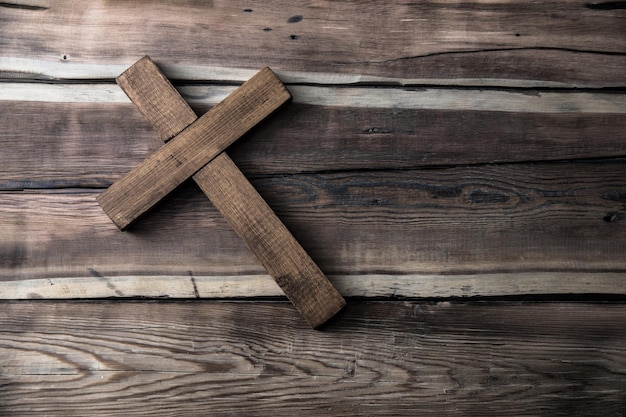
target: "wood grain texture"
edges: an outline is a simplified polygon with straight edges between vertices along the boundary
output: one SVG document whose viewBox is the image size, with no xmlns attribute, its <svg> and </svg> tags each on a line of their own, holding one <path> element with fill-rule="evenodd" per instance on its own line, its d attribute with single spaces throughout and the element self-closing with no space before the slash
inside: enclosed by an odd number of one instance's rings
<svg viewBox="0 0 626 417">
<path fill-rule="evenodd" d="M 393 274 L 369 273 L 345 275 L 332 275 L 328 278 L 343 296 L 376 299 L 404 299 L 408 300 L 436 298 L 440 299 L 478 297 L 545 297 L 556 300 L 561 296 L 589 298 L 591 294 L 599 299 L 612 300 L 626 294 L 626 281 L 624 272 L 536 272 L 513 272 L 470 274 L 436 274 L 414 273 Z M 191 299 L 195 298 L 236 300 L 252 302 L 258 299 L 284 297 L 284 293 L 272 277 L 266 274 L 250 275 L 211 275 L 175 274 L 106 276 L 91 268 L 86 276 L 62 277 L 0 281 L 0 297 L 4 300 L 21 300 L 48 299 L 59 300 L 116 298 Z"/>
<path fill-rule="evenodd" d="M 264 68 L 223 101 L 202 116 L 182 132 L 173 140 L 161 147 L 123 177 L 112 185 L 98 197 L 98 202 L 106 213 L 120 229 L 124 230 L 182 183 L 188 179 L 227 147 L 291 99 L 291 95 L 269 68 Z"/>
<path fill-rule="evenodd" d="M 194 180 L 256 256 L 309 324 L 314 328 L 319 327 L 334 315 L 345 305 L 345 301 L 291 234 L 228 156 L 223 151 L 193 176 Z M 163 140 L 167 140 L 180 132 L 197 119 L 194 112 L 164 76 L 150 58 L 146 56 L 136 63 L 117 79 L 118 83 L 154 127 Z M 194 282 L 195 294 L 199 294 Z"/>
<path fill-rule="evenodd" d="M 625 409 L 626 179 L 626 16 L 622 2 L 530 2 L 489 0 L 405 2 L 322 1 L 208 2 L 24 0 L 0 3 L 0 145 L 7 151 L 0 153 L 0 299 L 51 298 L 57 299 L 0 303 L 0 416 L 253 415 L 622 416 Z M 320 332 L 312 331 L 287 302 L 260 300 L 281 295 L 280 288 L 194 183 L 183 185 L 127 233 L 120 233 L 95 202 L 95 196 L 163 144 L 112 80 L 144 54 L 151 54 L 197 113 L 207 112 L 262 67 L 271 66 L 293 94 L 294 102 L 229 149 L 228 154 L 342 294 L 353 297 L 381 297 L 385 302 L 354 300 Z M 528 294 L 540 300 L 596 300 L 598 304 L 517 302 Z M 462 303 L 425 303 L 422 297 L 478 297 Z M 83 302 L 58 300 L 115 296 L 113 300 Z M 159 297 L 159 301 L 130 301 L 124 297 Z M 237 299 L 207 302 L 200 297 Z M 493 295 L 508 302 L 485 302 Z"/>
<path fill-rule="evenodd" d="M 158 416 L 303 415 L 353 416 L 434 414 L 457 416 L 558 416 L 619 415 L 624 411 L 626 371 L 626 308 L 623 304 L 606 305 L 558 303 L 539 304 L 517 303 L 473 304 L 353 303 L 321 333 L 308 329 L 287 303 L 232 303 L 198 302 L 185 303 L 117 302 L 79 303 L 3 303 L 0 313 L 1 414 L 25 416 L 120 415 Z"/>
<path fill-rule="evenodd" d="M 167 142 L 198 119 L 193 111 L 154 63 L 149 56 L 144 56 L 116 78 L 116 82 L 149 122 L 162 140 Z"/>
<path fill-rule="evenodd" d="M 213 160 L 209 168 L 205 167 L 192 177 L 198 185 L 260 261 L 301 314 L 313 328 L 319 327 L 344 307 L 345 301 L 339 293 L 328 280 L 324 274 L 262 198 L 229 158 L 218 157 Z"/>
<path fill-rule="evenodd" d="M 332 83 L 367 82 L 452 83 L 458 85 L 515 85 L 624 86 L 626 81 L 623 69 L 626 65 L 625 16 L 620 7 L 594 8 L 587 2 L 572 0 L 553 2 L 494 2 L 488 1 L 407 3 L 399 1 L 371 4 L 354 1 L 295 4 L 285 0 L 275 0 L 252 6 L 247 2 L 186 2 L 175 4 L 155 0 L 138 3 L 114 2 L 77 4 L 72 1 L 38 2 L 38 9 L 2 7 L 3 32 L 0 38 L 0 69 L 5 77 L 77 79 L 113 78 L 145 53 L 164 64 L 167 78 L 184 79 L 244 80 L 250 77 L 249 71 L 236 70 L 272 66 L 287 81 Z"/>
<path fill-rule="evenodd" d="M 474 275 L 478 281 L 485 274 L 503 273 L 518 274 L 550 272 L 587 273 L 589 292 L 594 292 L 593 274 L 625 272 L 626 237 L 624 204 L 626 167 L 623 161 L 599 162 L 520 164 L 411 171 L 344 173 L 277 176 L 251 179 L 252 184 L 320 267 L 327 275 L 357 275 L 382 274 L 381 285 L 389 284 L 388 293 L 393 294 L 393 275 L 419 276 L 461 274 Z M 65 277 L 164 276 L 215 276 L 264 275 L 263 268 L 196 186 L 188 185 L 150 213 L 130 233 L 120 233 L 94 201 L 95 192 L 76 191 L 0 193 L 4 215 L 0 219 L 0 262 L 3 280 Z M 551 293 L 562 292 L 557 280 L 546 280 L 546 287 L 532 285 Z M 516 288 L 514 277 L 507 288 Z M 616 283 L 616 292 L 623 292 L 622 286 Z M 472 278 L 468 276 L 466 285 L 473 286 Z M 520 279 L 530 279 L 531 275 L 520 275 Z"/>
<path fill-rule="evenodd" d="M 448 99 L 437 108 L 398 108 L 336 107 L 327 105 L 338 92 L 338 88 L 326 88 L 316 101 L 301 102 L 302 91 L 294 88 L 295 102 L 285 107 L 229 149 L 229 155 L 246 175 L 366 169 L 406 169 L 429 166 L 615 157 L 626 156 L 626 103 L 620 106 L 616 100 L 613 112 L 595 113 L 580 111 L 581 107 L 601 108 L 602 104 L 625 97 L 618 94 L 580 95 L 576 93 L 537 93 L 535 101 L 527 102 L 522 92 L 511 92 L 499 97 L 472 91 L 454 91 L 434 90 L 405 92 L 415 102 L 437 103 L 435 97 L 448 95 Z M 106 92 L 94 87 L 85 88 L 69 87 L 51 92 L 57 101 L 48 103 L 27 101 L 23 99 L 40 99 L 45 96 L 44 86 L 35 88 L 30 96 L 22 96 L 20 101 L 0 101 L 0 110 L 5 116 L 0 134 L 0 143 L 13 151 L 0 154 L 0 189 L 17 190 L 27 188 L 106 187 L 145 159 L 161 145 L 152 130 L 119 90 L 120 102 L 90 103 L 62 103 L 64 90 L 75 91 L 77 96 L 108 97 Z M 183 89 L 196 112 L 204 113 L 223 97 L 209 87 L 197 90 Z M 376 98 L 392 102 L 399 98 L 394 92 L 372 88 L 353 95 L 354 101 L 367 102 Z M 507 112 L 497 111 L 508 101 L 527 111 Z M 492 110 L 471 110 L 472 103 L 493 103 Z M 571 113 L 560 113 L 551 102 L 572 108 Z M 451 108 L 452 103 L 468 103 L 466 108 Z"/>
<path fill-rule="evenodd" d="M 459 110 L 492 111 L 514 113 L 626 113 L 626 102 L 618 89 L 586 89 L 581 91 L 573 89 L 539 89 L 481 88 L 466 86 L 455 88 L 441 86 L 436 87 L 362 86 L 331 86 L 291 85 L 296 103 L 332 107 L 382 108 L 405 109 Z M 0 101 L 16 101 L 70 103 L 127 103 L 128 99 L 118 88 L 107 83 L 86 83 L 82 82 L 60 83 L 23 82 L 7 81 L 0 92 Z M 177 86 L 181 93 L 191 104 L 206 105 L 217 104 L 235 91 L 237 86 L 214 84 L 208 79 L 205 84 L 184 84 Z"/>
</svg>

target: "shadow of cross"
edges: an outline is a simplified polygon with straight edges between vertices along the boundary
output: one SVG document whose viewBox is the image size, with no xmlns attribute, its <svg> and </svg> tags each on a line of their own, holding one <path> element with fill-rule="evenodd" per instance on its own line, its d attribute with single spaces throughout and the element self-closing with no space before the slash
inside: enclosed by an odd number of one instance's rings
<svg viewBox="0 0 626 417">
<path fill-rule="evenodd" d="M 236 140 L 291 99 L 291 95 L 270 68 L 263 69 L 222 101 L 198 119 L 193 111 L 149 57 L 145 56 L 125 71 L 115 80 L 167 143 L 102 193 L 98 198 L 98 202 L 106 213 L 122 231 L 188 178 L 192 177 L 202 190 L 261 262 L 304 318 L 313 328 L 317 328 L 338 312 L 346 304 L 343 298 L 224 151 L 226 147 Z"/>
</svg>

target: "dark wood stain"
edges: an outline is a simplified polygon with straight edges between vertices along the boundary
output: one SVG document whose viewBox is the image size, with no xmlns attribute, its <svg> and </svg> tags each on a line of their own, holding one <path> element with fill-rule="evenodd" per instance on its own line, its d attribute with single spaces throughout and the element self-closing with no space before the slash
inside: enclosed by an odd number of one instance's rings
<svg viewBox="0 0 626 417">
<path fill-rule="evenodd" d="M 291 16 L 287 21 L 287 23 L 297 23 L 302 21 L 303 17 L 302 15 L 293 15 L 295 16 Z"/>
<path fill-rule="evenodd" d="M 622 1 L 608 1 L 610 2 L 587 3 L 584 6 L 592 10 L 597 10 L 608 11 L 613 10 L 626 9 L 626 2 Z"/>
</svg>

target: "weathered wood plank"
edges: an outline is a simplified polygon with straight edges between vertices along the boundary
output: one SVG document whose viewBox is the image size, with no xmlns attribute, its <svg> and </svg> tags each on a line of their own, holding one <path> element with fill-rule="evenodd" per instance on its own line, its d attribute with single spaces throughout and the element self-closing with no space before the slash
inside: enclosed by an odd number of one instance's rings
<svg viewBox="0 0 626 417">
<path fill-rule="evenodd" d="M 407 273 L 387 275 L 383 274 L 331 275 L 329 279 L 342 295 L 347 297 L 401 299 L 530 296 L 551 296 L 563 294 L 581 296 L 592 294 L 602 299 L 626 294 L 626 277 L 624 272 L 515 272 L 447 275 L 443 274 Z M 144 297 L 164 299 L 187 299 L 196 298 L 219 299 L 245 299 L 249 301 L 265 297 L 279 298 L 285 295 L 269 275 L 220 275 L 202 276 L 186 274 L 180 275 L 163 275 L 105 276 L 91 269 L 86 277 L 62 277 L 0 281 L 0 298 L 4 300 L 132 298 Z"/>
<path fill-rule="evenodd" d="M 120 302 L 78 303 L 3 303 L 0 313 L 1 414 L 6 415 L 198 415 L 358 415 L 408 415 L 422 414 L 499 416 L 504 414 L 560 416 L 617 415 L 624 410 L 626 373 L 626 309 L 625 305 L 496 303 L 474 304 L 352 303 L 323 333 L 309 330 L 287 303 L 226 303 L 206 302 L 180 303 Z"/>
<path fill-rule="evenodd" d="M 521 92 L 429 89 L 422 91 L 405 91 L 400 89 L 326 88 L 292 87 L 295 102 L 287 106 L 229 150 L 229 154 L 246 175 L 353 169 L 403 169 L 427 166 L 625 156 L 626 152 L 626 97 L 619 94 L 538 92 L 534 97 Z M 155 134 L 118 87 L 98 85 L 86 86 L 53 86 L 21 84 L 0 99 L 0 110 L 4 116 L 0 143 L 12 151 L 0 154 L 0 189 L 79 187 L 102 187 L 108 185 L 139 163 L 160 146 Z M 203 113 L 234 89 L 219 87 L 195 87 L 181 89 L 197 112 Z M 25 101 L 48 99 L 53 102 Z M 378 103 L 380 108 L 364 107 Z M 73 102 L 81 98 L 88 102 Z"/>
<path fill-rule="evenodd" d="M 574 292 L 607 292 L 603 273 L 613 273 L 622 278 L 626 271 L 625 189 L 626 163 L 618 161 L 598 163 L 557 163 L 464 167 L 419 171 L 279 176 L 255 179 L 251 182 L 326 274 L 343 276 L 379 274 L 386 293 L 394 295 L 395 274 L 428 279 L 434 275 L 466 275 L 467 283 L 451 286 L 449 295 L 458 294 L 463 286 L 468 295 L 479 295 L 480 289 L 474 291 L 471 276 L 503 274 L 508 289 L 517 294 L 526 292 L 568 293 L 572 288 L 568 279 L 574 279 Z M 232 277 L 238 275 L 266 276 L 261 266 L 199 190 L 190 184 L 139 222 L 131 233 L 120 233 L 96 204 L 94 192 L 30 193 L 0 193 L 3 212 L 0 222 L 0 274 L 5 281 L 56 277 L 175 276 L 184 278 L 184 289 L 189 291 L 189 277 Z M 547 279 L 544 286 L 528 273 L 561 273 L 565 275 Z M 204 294 L 218 293 L 229 283 L 218 278 Z M 371 281 L 365 280 L 357 292 L 366 293 Z M 237 285 L 230 296 L 254 296 L 253 292 L 237 294 Z M 620 279 L 613 292 L 625 292 Z M 442 295 L 440 288 L 431 294 Z"/>
<path fill-rule="evenodd" d="M 623 94 L 618 90 L 591 89 L 580 91 L 573 89 L 521 89 L 461 87 L 457 88 L 437 87 L 390 87 L 316 86 L 290 85 L 289 89 L 293 92 L 294 102 L 311 105 L 339 107 L 410 109 L 465 110 L 533 113 L 626 113 Z M 16 101 L 70 103 L 128 103 L 128 99 L 116 85 L 105 83 L 87 84 L 83 83 L 49 84 L 26 82 L 12 82 L 4 81 L 0 93 L 0 101 Z M 177 87 L 186 101 L 200 105 L 217 104 L 235 91 L 238 87 L 212 84 L 206 85 L 183 84 Z"/>
<path fill-rule="evenodd" d="M 138 3 L 117 2 L 76 4 L 72 1 L 40 1 L 35 9 L 2 7 L 2 23 L 0 69 L 4 77 L 45 78 L 113 78 L 139 57 L 148 54 L 165 64 L 166 75 L 171 78 L 186 79 L 245 80 L 251 76 L 247 70 L 270 66 L 289 82 L 296 81 L 330 83 L 364 82 L 441 83 L 488 85 L 525 85 L 624 86 L 626 59 L 625 15 L 621 7 L 593 8 L 588 2 L 573 0 L 554 2 L 493 2 L 489 1 L 404 3 L 399 1 L 371 4 L 355 1 L 303 4 L 280 0 L 250 6 L 249 2 L 187 2 L 174 4 L 155 0 Z"/>
</svg>

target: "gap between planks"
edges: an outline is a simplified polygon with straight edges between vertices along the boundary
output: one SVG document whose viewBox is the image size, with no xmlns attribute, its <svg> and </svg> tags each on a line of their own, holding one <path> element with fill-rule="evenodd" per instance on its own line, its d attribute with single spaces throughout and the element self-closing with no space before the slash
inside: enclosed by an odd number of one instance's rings
<svg viewBox="0 0 626 417">
<path fill-rule="evenodd" d="M 488 111 L 525 113 L 605 113 L 622 114 L 626 113 L 626 94 L 594 92 L 539 92 L 469 89 L 430 88 L 410 89 L 394 87 L 320 87 L 287 85 L 295 103 L 334 107 L 409 109 Z M 0 91 L 0 101 L 62 102 L 85 103 L 131 103 L 119 87 L 111 84 L 60 84 L 18 83 L 4 82 Z M 190 104 L 218 104 L 238 87 L 214 85 L 212 86 L 182 86 L 177 88 Z"/>
<path fill-rule="evenodd" d="M 557 294 L 626 294 L 625 274 L 620 272 L 591 273 L 587 272 L 528 272 L 524 273 L 499 273 L 472 275 L 444 275 L 422 274 L 391 275 L 385 274 L 343 275 L 329 275 L 329 279 L 344 297 L 389 298 L 434 298 L 511 296 Z M 200 298 L 215 299 L 269 297 L 281 297 L 285 295 L 269 275 L 208 276 L 178 275 L 142 276 L 113 276 L 109 277 L 92 270 L 89 277 L 31 279 L 0 282 L 0 299 L 9 300 L 32 299 L 68 299 L 152 297 L 157 298 Z"/>
</svg>

